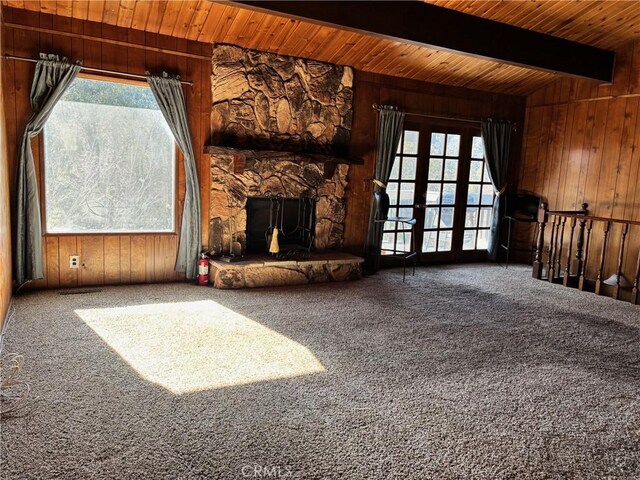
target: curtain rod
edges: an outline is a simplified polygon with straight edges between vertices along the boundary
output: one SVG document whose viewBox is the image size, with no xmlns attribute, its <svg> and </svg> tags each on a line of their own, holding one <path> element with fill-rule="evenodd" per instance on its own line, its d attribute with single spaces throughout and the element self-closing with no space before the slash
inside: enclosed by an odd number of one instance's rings
<svg viewBox="0 0 640 480">
<path fill-rule="evenodd" d="M 81 66 L 81 70 L 89 72 L 108 74 L 131 78 L 146 80 L 146 76 L 138 74 L 134 74 L 104 69 L 89 67 Z M 32 63 L 36 63 L 39 61 L 31 58 L 20 57 L 6 54 L 5 53 L 4 58 L 10 60 L 15 60 L 24 61 Z M 193 86 L 193 82 L 189 81 L 182 81 L 181 79 L 180 83 L 184 85 Z"/>
<path fill-rule="evenodd" d="M 446 116 L 433 115 L 414 112 L 405 112 L 405 115 L 419 117 L 429 118 L 442 120 L 462 122 L 468 123 L 481 124 L 481 120 L 475 119 Z M 379 111 L 382 107 L 381 105 L 373 104 L 373 109 Z M 513 130 L 516 130 L 516 125 L 514 122 L 513 126 Z"/>
<path fill-rule="evenodd" d="M 476 119 L 462 118 L 447 116 L 443 116 L 427 114 L 420 113 L 414 112 L 405 112 L 405 115 L 412 116 L 430 118 L 444 120 L 450 120 L 466 122 L 471 123 L 476 123 L 480 125 L 481 121 Z M 379 111 L 382 107 L 381 105 L 373 104 L 373 109 Z"/>
</svg>

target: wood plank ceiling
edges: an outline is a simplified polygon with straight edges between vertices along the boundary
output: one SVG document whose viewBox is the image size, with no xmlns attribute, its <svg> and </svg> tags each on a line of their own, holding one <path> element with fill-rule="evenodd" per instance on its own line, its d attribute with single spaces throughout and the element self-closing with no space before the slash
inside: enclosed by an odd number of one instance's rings
<svg viewBox="0 0 640 480">
<path fill-rule="evenodd" d="M 3 5 L 70 17 L 210 43 L 227 42 L 250 48 L 350 65 L 360 70 L 444 84 L 519 95 L 527 94 L 555 78 L 554 74 L 436 50 L 248 10 L 226 3 L 214 3 L 208 0 L 2 0 Z M 640 37 L 640 1 L 525 1 L 427 0 L 441 6 L 607 49 L 615 49 Z"/>
</svg>

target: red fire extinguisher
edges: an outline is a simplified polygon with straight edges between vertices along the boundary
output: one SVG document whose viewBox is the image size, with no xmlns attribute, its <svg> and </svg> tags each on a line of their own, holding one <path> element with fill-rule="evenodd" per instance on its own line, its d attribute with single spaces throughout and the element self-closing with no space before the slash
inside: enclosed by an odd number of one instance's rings
<svg viewBox="0 0 640 480">
<path fill-rule="evenodd" d="M 198 284 L 201 286 L 207 286 L 209 279 L 209 262 L 204 253 L 202 253 L 201 258 L 198 264 Z"/>
</svg>

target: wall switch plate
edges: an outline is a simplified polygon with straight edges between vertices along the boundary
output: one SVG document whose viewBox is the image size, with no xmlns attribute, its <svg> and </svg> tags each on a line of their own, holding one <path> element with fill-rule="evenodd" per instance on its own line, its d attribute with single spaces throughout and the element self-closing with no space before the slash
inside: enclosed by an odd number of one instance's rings
<svg viewBox="0 0 640 480">
<path fill-rule="evenodd" d="M 70 256 L 69 259 L 69 267 L 72 269 L 78 269 L 79 267 L 79 256 Z"/>
</svg>

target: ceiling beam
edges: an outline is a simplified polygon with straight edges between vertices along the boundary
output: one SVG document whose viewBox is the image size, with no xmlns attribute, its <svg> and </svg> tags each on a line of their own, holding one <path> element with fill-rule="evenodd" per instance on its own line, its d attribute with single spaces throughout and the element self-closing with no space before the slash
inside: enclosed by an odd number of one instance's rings
<svg viewBox="0 0 640 480">
<path fill-rule="evenodd" d="M 459 12 L 419 1 L 250 1 L 238 0 L 232 2 L 238 6 L 318 24 L 349 30 L 435 49 L 530 68 L 605 82 L 612 82 L 615 56 L 614 52 Z"/>
</svg>

